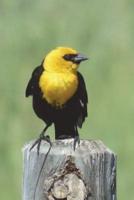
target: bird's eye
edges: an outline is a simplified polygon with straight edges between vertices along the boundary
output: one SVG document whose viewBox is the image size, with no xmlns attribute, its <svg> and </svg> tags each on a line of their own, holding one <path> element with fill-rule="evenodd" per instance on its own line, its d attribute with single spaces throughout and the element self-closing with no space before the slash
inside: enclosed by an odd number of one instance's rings
<svg viewBox="0 0 134 200">
<path fill-rule="evenodd" d="M 74 59 L 77 55 L 78 54 L 67 54 L 63 56 L 64 59 L 68 61 L 73 61 Z"/>
</svg>

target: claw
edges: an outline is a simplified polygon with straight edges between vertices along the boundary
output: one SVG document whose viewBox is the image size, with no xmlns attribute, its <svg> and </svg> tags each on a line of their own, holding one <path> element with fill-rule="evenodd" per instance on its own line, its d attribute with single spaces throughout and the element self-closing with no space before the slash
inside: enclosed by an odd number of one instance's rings
<svg viewBox="0 0 134 200">
<path fill-rule="evenodd" d="M 48 135 L 45 136 L 45 141 L 47 141 L 50 145 L 51 147 L 52 145 L 52 141 L 51 143 L 50 136 Z M 44 140 L 44 139 L 43 138 L 43 140 Z"/>
<path fill-rule="evenodd" d="M 36 145 L 37 144 L 38 144 L 40 140 L 40 138 L 38 138 L 33 144 L 30 149 L 30 152 Z"/>
<path fill-rule="evenodd" d="M 79 136 L 75 136 L 74 140 L 74 144 L 73 145 L 74 151 L 75 151 L 77 143 L 79 146 L 80 144 L 80 140 Z"/>
<path fill-rule="evenodd" d="M 42 139 L 41 137 L 37 145 L 37 155 L 39 156 L 40 147 Z"/>
<path fill-rule="evenodd" d="M 30 152 L 37 144 L 37 155 L 39 155 L 41 143 L 42 139 L 43 140 L 49 143 L 51 147 L 52 145 L 52 144 L 49 136 L 47 135 L 45 136 L 41 133 L 39 138 L 34 142 L 30 149 Z"/>
</svg>

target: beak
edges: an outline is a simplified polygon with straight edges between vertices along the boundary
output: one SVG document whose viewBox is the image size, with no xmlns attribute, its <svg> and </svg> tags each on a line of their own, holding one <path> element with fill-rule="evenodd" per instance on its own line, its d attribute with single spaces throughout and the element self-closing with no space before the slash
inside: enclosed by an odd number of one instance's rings
<svg viewBox="0 0 134 200">
<path fill-rule="evenodd" d="M 81 54 L 77 54 L 74 58 L 74 62 L 77 64 L 78 64 L 83 61 L 87 60 L 89 59 L 85 56 Z"/>
</svg>

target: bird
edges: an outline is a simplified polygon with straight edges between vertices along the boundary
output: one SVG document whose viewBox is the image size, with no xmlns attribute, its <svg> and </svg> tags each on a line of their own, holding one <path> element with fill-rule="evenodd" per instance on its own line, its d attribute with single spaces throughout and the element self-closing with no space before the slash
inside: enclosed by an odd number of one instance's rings
<svg viewBox="0 0 134 200">
<path fill-rule="evenodd" d="M 80 143 L 80 139 L 78 130 L 78 126 L 81 129 L 85 119 L 88 115 L 87 111 L 88 97 L 86 86 L 84 79 L 82 75 L 78 70 L 78 68 L 81 62 L 88 60 L 88 58 L 74 49 L 69 47 L 57 47 L 50 51 L 43 59 L 40 65 L 36 67 L 33 71 L 30 79 L 28 82 L 25 93 L 26 97 L 32 96 L 32 103 L 33 109 L 35 113 L 45 124 L 44 128 L 40 134 L 38 139 L 34 143 L 31 148 L 32 149 L 37 144 L 37 150 L 39 154 L 39 152 L 41 141 L 44 140 L 51 144 L 50 137 L 46 133 L 47 129 L 53 124 L 55 129 L 55 139 L 65 139 L 74 138 L 74 150 L 77 143 Z"/>
</svg>

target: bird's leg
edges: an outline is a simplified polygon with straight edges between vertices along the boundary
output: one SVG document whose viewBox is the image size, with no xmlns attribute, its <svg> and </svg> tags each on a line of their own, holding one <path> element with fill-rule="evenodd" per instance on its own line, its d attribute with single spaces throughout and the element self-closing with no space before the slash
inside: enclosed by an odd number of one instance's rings
<svg viewBox="0 0 134 200">
<path fill-rule="evenodd" d="M 75 128 L 76 132 L 76 136 L 74 137 L 74 141 L 73 145 L 74 151 L 75 151 L 77 143 L 79 146 L 80 142 L 79 134 L 76 126 Z"/>
<path fill-rule="evenodd" d="M 30 149 L 30 152 L 35 146 L 36 144 L 37 146 L 37 153 L 39 156 L 39 152 L 41 143 L 42 140 L 47 141 L 50 145 L 51 147 L 52 145 L 50 139 L 50 138 L 47 134 L 45 137 L 45 133 L 48 128 L 51 124 L 47 124 L 46 126 L 41 133 L 39 137 L 33 144 Z"/>
</svg>

